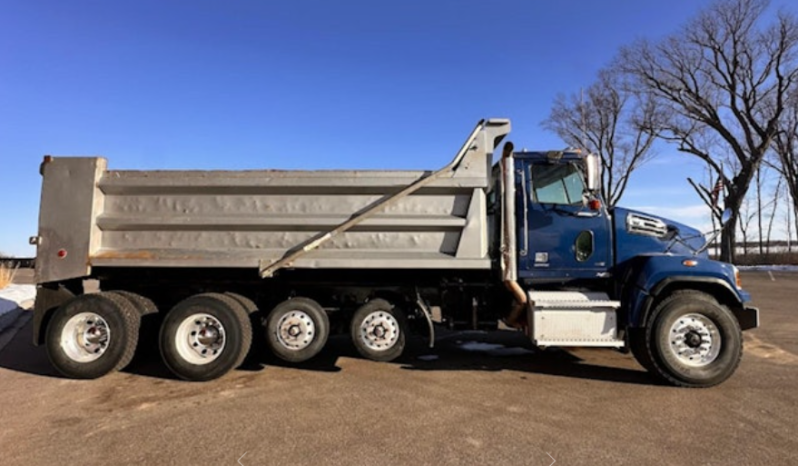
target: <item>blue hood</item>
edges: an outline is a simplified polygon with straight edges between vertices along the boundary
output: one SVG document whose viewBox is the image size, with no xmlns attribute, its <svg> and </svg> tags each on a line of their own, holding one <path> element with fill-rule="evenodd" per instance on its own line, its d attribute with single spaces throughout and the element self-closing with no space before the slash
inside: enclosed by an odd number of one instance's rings
<svg viewBox="0 0 798 466">
<path fill-rule="evenodd" d="M 613 226 L 615 234 L 616 256 L 616 264 L 620 264 L 636 256 L 667 253 L 674 255 L 694 256 L 694 250 L 699 249 L 705 245 L 705 238 L 699 230 L 663 217 L 619 207 L 612 209 Z M 705 251 L 697 256 L 705 258 L 709 255 Z M 681 244 L 676 238 L 687 244 L 691 247 Z"/>
</svg>

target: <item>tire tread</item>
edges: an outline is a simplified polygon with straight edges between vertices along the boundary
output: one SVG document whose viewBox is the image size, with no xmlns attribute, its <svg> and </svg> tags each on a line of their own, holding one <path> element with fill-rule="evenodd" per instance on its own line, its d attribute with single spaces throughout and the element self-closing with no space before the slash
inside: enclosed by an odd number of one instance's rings
<svg viewBox="0 0 798 466">
<path fill-rule="evenodd" d="M 125 330 L 129 336 L 122 356 L 113 371 L 120 371 L 129 365 L 135 354 L 139 338 L 140 323 L 141 319 L 140 315 L 131 301 L 118 294 L 111 292 L 102 292 L 101 294 L 121 308 L 124 320 Z"/>
</svg>

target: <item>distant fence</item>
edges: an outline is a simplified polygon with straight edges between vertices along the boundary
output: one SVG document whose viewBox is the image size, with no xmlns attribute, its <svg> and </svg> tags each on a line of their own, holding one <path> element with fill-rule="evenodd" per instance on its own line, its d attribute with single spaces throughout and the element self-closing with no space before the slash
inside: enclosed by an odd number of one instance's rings
<svg viewBox="0 0 798 466">
<path fill-rule="evenodd" d="M 759 242 L 737 243 L 735 250 L 735 265 L 798 265 L 798 245 L 794 242 L 789 243 L 782 241 L 768 243 L 764 243 L 760 251 Z M 719 244 L 715 243 L 708 248 L 709 257 L 718 258 L 720 254 L 720 249 Z"/>
<path fill-rule="evenodd" d="M 24 268 L 34 268 L 35 264 L 35 258 L 0 258 L 0 265 L 4 266 L 7 268 L 17 268 L 15 267 Z"/>
</svg>

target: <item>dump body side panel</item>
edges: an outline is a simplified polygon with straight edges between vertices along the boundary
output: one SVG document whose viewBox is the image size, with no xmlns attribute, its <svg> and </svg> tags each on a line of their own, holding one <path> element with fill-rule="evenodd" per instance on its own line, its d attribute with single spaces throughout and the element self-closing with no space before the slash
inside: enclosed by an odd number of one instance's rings
<svg viewBox="0 0 798 466">
<path fill-rule="evenodd" d="M 82 194 L 71 199 L 63 193 L 49 194 L 42 200 L 42 219 L 44 243 L 73 228 L 66 242 L 78 253 L 69 254 L 76 262 L 47 278 L 59 280 L 89 275 L 90 267 L 211 267 L 258 268 L 261 263 L 278 260 L 304 243 L 331 230 L 356 215 L 431 173 L 427 171 L 288 171 L 266 170 L 240 171 L 133 171 L 105 170 L 104 158 L 56 158 L 44 174 L 46 187 L 55 183 Z M 289 268 L 345 269 L 349 268 L 482 270 L 490 269 L 485 195 L 489 187 L 492 152 L 501 137 L 509 131 L 509 121 L 483 130 L 454 169 L 441 175 L 422 188 L 385 206 L 381 211 L 290 264 Z M 98 170 L 77 178 L 61 171 L 77 161 Z M 54 214 L 68 206 L 81 215 L 69 219 Z"/>
<path fill-rule="evenodd" d="M 411 172 L 394 174 L 359 172 L 119 172 L 109 171 L 103 177 L 100 185 L 106 197 L 104 213 L 95 220 L 102 233 L 101 249 L 91 258 L 92 265 L 115 266 L 257 267 L 261 260 L 277 260 L 292 248 L 346 221 L 350 216 L 423 175 Z M 484 198 L 485 178 L 445 179 L 402 200 L 296 262 L 295 267 L 328 268 L 368 267 L 391 268 L 480 268 L 487 265 L 487 243 L 484 225 Z"/>
</svg>

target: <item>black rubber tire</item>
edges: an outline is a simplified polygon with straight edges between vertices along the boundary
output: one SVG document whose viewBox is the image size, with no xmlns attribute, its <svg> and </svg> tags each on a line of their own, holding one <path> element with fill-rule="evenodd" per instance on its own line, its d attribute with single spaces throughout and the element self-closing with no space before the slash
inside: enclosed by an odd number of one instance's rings
<svg viewBox="0 0 798 466">
<path fill-rule="evenodd" d="M 317 355 L 324 347 L 329 336 L 330 326 L 328 315 L 317 302 L 309 298 L 297 297 L 281 302 L 270 312 L 265 321 L 265 330 L 266 342 L 273 353 L 278 357 L 288 362 L 297 363 L 306 361 Z M 293 311 L 301 311 L 308 315 L 313 322 L 315 333 L 311 342 L 304 348 L 296 349 L 285 346 L 280 340 L 278 325 L 283 316 Z"/>
<path fill-rule="evenodd" d="M 726 307 L 720 304 L 711 295 L 693 290 L 676 291 L 657 306 L 646 327 L 647 342 L 646 348 L 653 367 L 654 374 L 668 383 L 676 386 L 692 388 L 704 388 L 717 385 L 728 379 L 736 370 L 742 358 L 743 340 L 739 324 L 731 311 Z M 673 322 L 687 313 L 698 313 L 710 319 L 718 330 L 721 338 L 721 349 L 716 359 L 711 363 L 702 367 L 693 367 L 680 363 L 669 347 L 670 336 L 668 332 Z"/>
<path fill-rule="evenodd" d="M 230 297 L 239 302 L 239 304 L 243 306 L 245 310 L 248 314 L 252 314 L 259 311 L 257 304 L 249 298 L 240 294 L 229 292 L 225 292 L 224 294 Z"/>
<path fill-rule="evenodd" d="M 356 310 L 351 321 L 350 328 L 350 335 L 357 350 L 364 358 L 376 361 L 386 362 L 395 360 L 403 354 L 406 342 L 407 326 L 407 321 L 403 312 L 385 299 L 373 299 Z M 389 348 L 382 350 L 376 350 L 367 346 L 363 340 L 360 330 L 361 325 L 366 317 L 375 312 L 383 312 L 392 316 L 398 322 L 398 334 L 396 342 Z"/>
<path fill-rule="evenodd" d="M 266 344 L 263 332 L 253 332 L 253 336 L 250 351 L 242 363 L 241 367 L 246 367 L 255 368 L 260 367 L 262 355 L 266 353 Z M 260 310 L 258 305 L 251 299 L 241 294 L 230 292 L 225 292 L 224 294 L 238 301 L 248 313 L 252 329 L 259 329 L 264 325 L 263 314 Z"/>
<path fill-rule="evenodd" d="M 631 352 L 639 364 L 650 373 L 655 373 L 656 370 L 647 347 L 646 328 L 629 328 L 629 340 Z"/>
<path fill-rule="evenodd" d="M 125 298 L 141 316 L 139 332 L 139 338 L 135 356 L 148 359 L 158 353 L 158 345 L 157 341 L 160 324 L 161 316 L 159 316 L 159 310 L 152 300 L 139 294 L 124 290 L 113 290 L 108 292 Z"/>
<path fill-rule="evenodd" d="M 112 290 L 114 291 L 109 291 L 109 293 L 118 295 L 128 300 L 142 316 L 158 312 L 158 308 L 153 301 L 141 295 L 129 291 L 121 290 Z"/>
<path fill-rule="evenodd" d="M 47 327 L 46 342 L 46 351 L 51 364 L 64 376 L 77 379 L 94 379 L 124 368 L 129 364 L 135 353 L 139 334 L 140 316 L 130 302 L 115 294 L 104 292 L 78 296 L 65 303 L 55 311 Z M 108 346 L 104 353 L 96 360 L 87 362 L 76 361 L 69 357 L 61 346 L 61 332 L 70 318 L 82 312 L 92 312 L 103 318 L 107 323 L 110 335 Z"/>
<path fill-rule="evenodd" d="M 180 302 L 171 309 L 163 321 L 159 335 L 159 347 L 163 361 L 174 374 L 182 379 L 192 381 L 206 381 L 221 377 L 242 363 L 249 351 L 252 339 L 252 329 L 247 312 L 236 300 L 223 294 L 215 293 L 206 293 L 192 296 Z M 224 348 L 219 356 L 208 364 L 195 364 L 182 357 L 176 347 L 176 338 L 178 327 L 186 318 L 199 313 L 209 314 L 218 320 L 224 328 L 226 340 Z"/>
<path fill-rule="evenodd" d="M 260 325 L 261 313 L 254 301 L 243 295 L 236 293 L 232 293 L 228 291 L 223 295 L 233 298 L 249 316 L 249 324 L 250 328 L 255 329 Z M 249 356 L 253 353 L 254 361 L 257 361 L 257 355 L 262 354 L 263 348 L 263 339 L 259 332 L 256 336 L 255 331 L 251 331 L 252 339 L 249 346 L 249 351 L 242 356 L 236 367 L 241 367 Z"/>
</svg>

